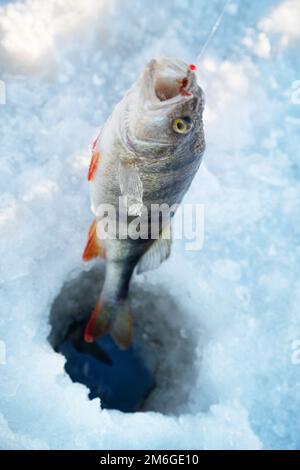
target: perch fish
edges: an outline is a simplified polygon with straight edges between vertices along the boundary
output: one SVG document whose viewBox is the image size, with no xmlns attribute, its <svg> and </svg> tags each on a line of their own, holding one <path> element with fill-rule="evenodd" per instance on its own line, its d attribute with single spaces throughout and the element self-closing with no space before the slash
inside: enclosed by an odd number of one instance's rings
<svg viewBox="0 0 300 470">
<path fill-rule="evenodd" d="M 106 271 L 104 284 L 97 304 L 89 319 L 85 331 L 85 340 L 90 343 L 97 337 L 110 333 L 116 344 L 122 349 L 128 348 L 132 339 L 132 322 L 128 301 L 129 282 L 135 269 L 138 274 L 158 267 L 170 254 L 172 240 L 170 220 L 166 223 L 160 215 L 154 219 L 151 208 L 166 204 L 170 207 L 179 204 L 189 187 L 201 163 L 205 147 L 203 124 L 204 94 L 197 82 L 195 66 L 176 59 L 165 58 L 150 61 L 139 78 L 116 107 L 104 125 L 92 148 L 92 157 L 88 173 L 88 179 L 90 184 L 92 207 L 95 217 L 89 230 L 87 243 L 82 258 L 87 261 L 98 256 L 106 260 Z M 138 219 L 148 235 L 137 237 L 131 234 L 133 222 Z M 108 228 L 109 222 L 115 217 L 118 222 L 116 232 L 113 236 Z M 121 218 L 121 207 L 125 207 L 127 219 Z M 103 207 L 113 207 L 114 213 L 108 210 L 103 214 Z M 157 229 L 155 237 L 151 237 L 153 227 Z M 127 231 L 127 236 L 122 236 L 124 227 Z"/>
</svg>

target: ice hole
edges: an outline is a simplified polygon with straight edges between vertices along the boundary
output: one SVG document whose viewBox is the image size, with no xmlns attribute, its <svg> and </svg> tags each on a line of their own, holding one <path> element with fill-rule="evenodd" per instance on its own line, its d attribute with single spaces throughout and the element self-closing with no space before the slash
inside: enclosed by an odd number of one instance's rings
<svg viewBox="0 0 300 470">
<path fill-rule="evenodd" d="M 130 297 L 131 308 L 134 321 L 134 338 L 132 347 L 126 352 L 119 351 L 108 335 L 90 346 L 82 340 L 83 328 L 97 300 L 104 279 L 104 266 L 94 266 L 91 270 L 82 272 L 66 281 L 52 305 L 49 318 L 51 329 L 48 339 L 54 350 L 64 355 L 67 359 L 65 369 L 74 382 L 84 383 L 90 389 L 89 398 L 100 397 L 102 407 L 117 409 L 127 412 L 140 411 L 155 411 L 170 415 L 178 415 L 188 411 L 189 396 L 194 386 L 198 375 L 196 369 L 199 365 L 199 341 L 191 324 L 189 330 L 185 311 L 165 288 L 157 284 L 155 286 L 133 281 L 131 286 Z"/>
</svg>

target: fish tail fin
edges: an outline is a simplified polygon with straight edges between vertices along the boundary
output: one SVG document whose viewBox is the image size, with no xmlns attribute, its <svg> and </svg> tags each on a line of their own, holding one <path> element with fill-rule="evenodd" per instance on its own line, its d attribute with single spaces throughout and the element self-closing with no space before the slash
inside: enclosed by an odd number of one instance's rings
<svg viewBox="0 0 300 470">
<path fill-rule="evenodd" d="M 121 308 L 114 321 L 111 328 L 110 333 L 114 341 L 120 349 L 127 350 L 130 346 L 132 341 L 133 331 L 133 323 L 131 314 L 128 308 L 127 301 L 126 304 Z"/>
<path fill-rule="evenodd" d="M 92 313 L 85 329 L 84 338 L 86 342 L 93 342 L 98 337 L 104 336 L 109 333 L 112 337 L 114 341 L 120 349 L 125 350 L 130 347 L 132 340 L 132 318 L 126 301 L 121 303 L 115 303 L 100 301 L 96 306 Z"/>
</svg>

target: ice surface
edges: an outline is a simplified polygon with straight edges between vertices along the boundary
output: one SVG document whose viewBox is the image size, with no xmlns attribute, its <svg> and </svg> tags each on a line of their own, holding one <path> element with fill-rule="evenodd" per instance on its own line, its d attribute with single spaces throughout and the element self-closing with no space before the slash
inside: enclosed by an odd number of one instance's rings
<svg viewBox="0 0 300 470">
<path fill-rule="evenodd" d="M 1 301 L 0 339 L 6 346 L 5 361 L 0 360 L 0 448 L 292 448 L 300 448 L 300 367 L 292 359 L 294 341 L 300 338 L 299 204 L 300 200 L 299 140 L 300 108 L 293 96 L 293 82 L 300 79 L 299 52 L 299 0 L 231 1 L 220 28 L 199 65 L 199 80 L 206 93 L 205 123 L 207 142 L 205 160 L 185 200 L 205 204 L 205 242 L 201 252 L 185 252 L 183 243 L 177 240 L 171 259 L 156 271 L 133 280 L 134 306 L 144 312 L 154 302 L 163 346 L 169 343 L 170 332 L 166 315 L 172 315 L 171 300 L 182 315 L 176 313 L 174 327 L 187 346 L 178 354 L 172 341 L 160 372 L 161 379 L 177 375 L 185 378 L 172 391 L 166 385 L 162 403 L 154 394 L 148 408 L 159 410 L 130 414 L 99 409 L 99 400 L 88 401 L 86 387 L 71 382 L 63 369 L 64 359 L 53 351 L 47 340 L 50 329 L 48 319 L 52 303 L 64 283 L 82 271 L 81 254 L 91 217 L 86 174 L 89 158 L 89 145 L 112 108 L 151 57 L 158 54 L 174 55 L 193 63 L 225 2 L 197 0 L 164 1 L 100 0 L 67 0 L 29 0 L 22 2 L 0 2 L 0 79 L 6 82 L 7 104 L 0 105 L 1 125 L 0 133 L 1 177 L 0 213 Z M 178 389 L 188 399 L 169 410 L 167 404 L 173 402 Z"/>
</svg>

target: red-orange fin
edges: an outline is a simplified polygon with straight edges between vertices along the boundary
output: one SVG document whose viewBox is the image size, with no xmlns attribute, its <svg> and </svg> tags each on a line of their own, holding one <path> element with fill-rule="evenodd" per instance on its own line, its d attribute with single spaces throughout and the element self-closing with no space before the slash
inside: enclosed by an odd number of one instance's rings
<svg viewBox="0 0 300 470">
<path fill-rule="evenodd" d="M 92 154 L 92 156 L 89 168 L 88 175 L 88 181 L 89 181 L 93 180 L 96 171 L 100 160 L 100 152 L 98 151 L 94 151 Z"/>
<path fill-rule="evenodd" d="M 93 329 L 94 331 L 94 325 L 98 316 L 100 312 L 100 307 L 99 303 L 97 303 L 90 317 L 84 332 L 84 340 L 89 343 L 93 342 L 94 340 Z"/>
<path fill-rule="evenodd" d="M 106 258 L 105 257 L 105 251 L 100 242 L 97 236 L 97 225 L 96 218 L 92 223 L 89 229 L 88 236 L 87 244 L 86 244 L 82 257 L 84 261 L 88 261 L 96 257 Z"/>
<path fill-rule="evenodd" d="M 119 306 L 113 315 L 111 311 L 105 303 L 100 305 L 98 302 L 91 315 L 86 327 L 84 334 L 84 340 L 87 342 L 93 342 L 98 337 L 100 337 L 110 333 L 114 341 L 121 350 L 125 350 L 130 347 L 132 340 L 133 333 L 132 318 L 127 307 L 127 303 Z"/>
<path fill-rule="evenodd" d="M 110 316 L 108 312 L 104 309 L 103 309 L 101 304 L 97 303 L 94 310 L 93 310 L 85 329 L 84 336 L 84 340 L 87 342 L 92 342 L 98 337 L 103 336 L 109 332 L 110 326 Z"/>
</svg>

